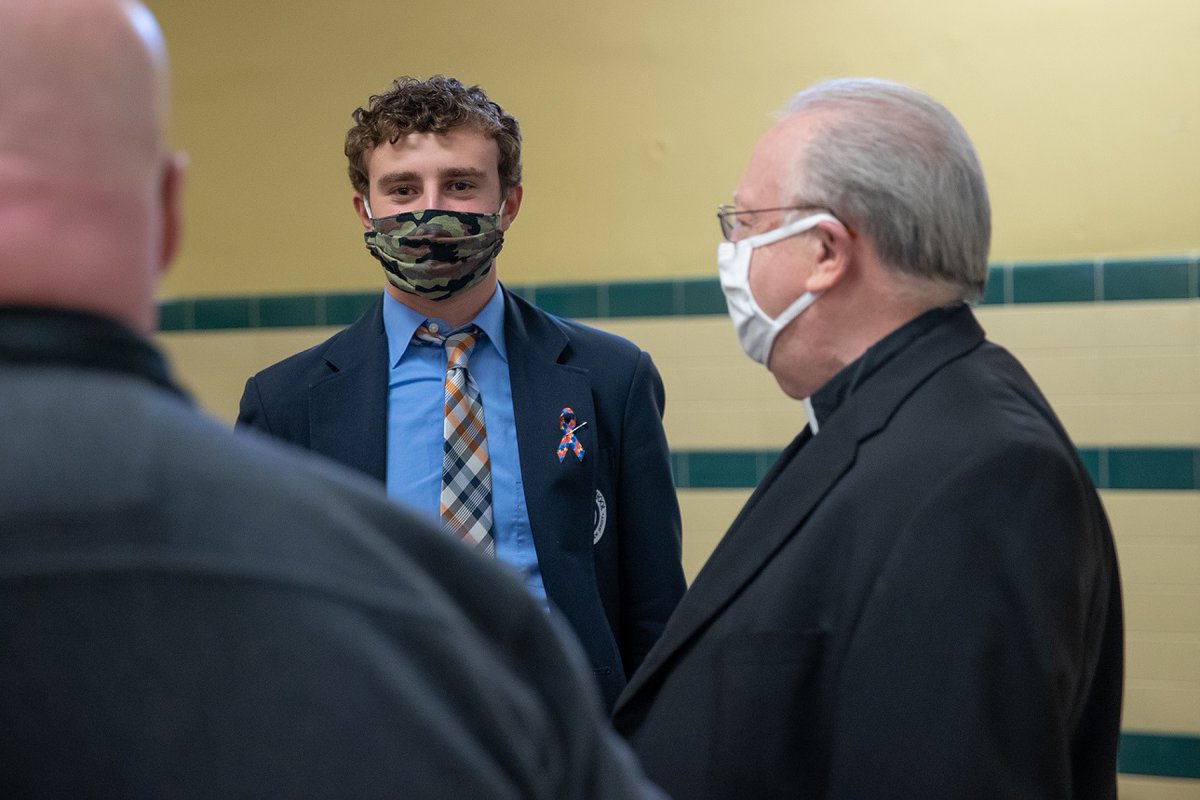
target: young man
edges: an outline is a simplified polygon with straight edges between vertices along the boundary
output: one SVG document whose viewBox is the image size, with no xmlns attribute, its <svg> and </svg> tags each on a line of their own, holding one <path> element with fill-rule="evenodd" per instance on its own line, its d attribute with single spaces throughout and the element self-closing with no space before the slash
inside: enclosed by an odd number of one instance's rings
<svg viewBox="0 0 1200 800">
<path fill-rule="evenodd" d="M 494 261 L 522 203 L 519 123 L 478 89 L 438 75 L 425 81 L 404 77 L 356 112 L 345 143 L 355 208 L 370 253 L 383 267 L 387 281 L 382 297 L 358 322 L 327 341 L 250 377 L 241 402 L 238 426 L 255 427 L 343 462 L 386 483 L 389 495 L 440 518 L 448 531 L 516 569 L 533 595 L 562 613 L 582 642 L 609 706 L 660 634 L 685 587 L 680 560 L 679 517 L 661 420 L 664 402 L 662 383 L 648 354 L 623 339 L 546 314 L 500 286 Z"/>
</svg>

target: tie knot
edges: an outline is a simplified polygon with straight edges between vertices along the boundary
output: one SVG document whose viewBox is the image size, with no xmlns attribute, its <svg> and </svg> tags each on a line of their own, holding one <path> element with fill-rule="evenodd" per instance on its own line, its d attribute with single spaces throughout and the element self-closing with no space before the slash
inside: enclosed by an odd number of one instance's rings
<svg viewBox="0 0 1200 800">
<path fill-rule="evenodd" d="M 479 338 L 480 330 L 473 326 L 465 330 L 446 337 L 445 346 L 447 357 L 447 368 L 467 368 L 468 360 Z"/>
<path fill-rule="evenodd" d="M 423 325 L 417 328 L 414 338 L 427 343 L 443 346 L 447 354 L 447 369 L 458 368 L 466 368 L 471 352 L 482 336 L 482 331 L 476 326 L 471 326 L 461 331 L 447 336 L 432 332 L 427 326 Z"/>
</svg>

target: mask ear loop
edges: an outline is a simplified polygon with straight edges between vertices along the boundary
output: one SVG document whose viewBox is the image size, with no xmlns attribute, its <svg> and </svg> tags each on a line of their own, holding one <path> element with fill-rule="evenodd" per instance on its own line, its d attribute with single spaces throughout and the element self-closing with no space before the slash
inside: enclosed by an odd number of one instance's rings
<svg viewBox="0 0 1200 800">
<path fill-rule="evenodd" d="M 801 218 L 767 232 L 738 241 L 733 245 L 747 247 L 751 252 L 760 247 L 766 246 L 814 228 L 821 222 L 828 221 L 833 222 L 845 228 L 845 224 L 830 214 L 822 212 Z M 751 293 L 750 300 L 755 308 L 779 330 L 802 312 L 818 298 L 820 293 L 806 292 L 773 319 L 763 312 Z M 747 258 L 745 279 L 748 280 L 749 260 Z"/>
<path fill-rule="evenodd" d="M 833 222 L 845 227 L 843 223 L 835 217 L 827 213 L 819 213 L 797 219 L 792 222 L 767 232 L 741 240 L 737 243 L 744 243 L 753 248 L 769 245 L 786 238 L 811 229 L 821 222 L 826 221 Z"/>
</svg>

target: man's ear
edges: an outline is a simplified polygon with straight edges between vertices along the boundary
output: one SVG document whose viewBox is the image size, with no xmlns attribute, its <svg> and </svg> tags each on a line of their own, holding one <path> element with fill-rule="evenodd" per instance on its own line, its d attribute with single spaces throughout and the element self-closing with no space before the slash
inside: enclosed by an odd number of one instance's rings
<svg viewBox="0 0 1200 800">
<path fill-rule="evenodd" d="M 505 200 L 501 210 L 500 228 L 506 232 L 516 217 L 519 211 L 523 197 L 523 186 L 519 185 L 509 189 L 506 194 Z"/>
<path fill-rule="evenodd" d="M 159 183 L 159 198 L 161 218 L 159 265 L 160 273 L 165 272 L 176 256 L 182 235 L 182 196 L 184 179 L 188 165 L 187 155 L 182 152 L 175 152 L 168 155 L 163 162 Z"/>
<path fill-rule="evenodd" d="M 366 204 L 361 193 L 355 191 L 352 196 L 352 203 L 355 211 L 364 229 L 369 231 L 372 227 L 371 218 L 367 211 Z"/>
<path fill-rule="evenodd" d="M 831 221 L 822 221 L 813 230 L 814 245 L 818 250 L 813 269 L 805 284 L 805 291 L 817 293 L 825 292 L 834 287 L 845 278 L 849 269 L 856 239 L 844 225 Z"/>
</svg>

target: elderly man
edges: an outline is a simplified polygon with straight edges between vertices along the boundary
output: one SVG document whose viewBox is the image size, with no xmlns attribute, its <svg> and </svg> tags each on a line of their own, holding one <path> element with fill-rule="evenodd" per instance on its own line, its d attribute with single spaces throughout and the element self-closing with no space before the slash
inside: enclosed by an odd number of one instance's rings
<svg viewBox="0 0 1200 800">
<path fill-rule="evenodd" d="M 420 519 L 393 506 L 372 483 L 312 457 L 255 437 L 238 437 L 200 414 L 182 397 L 147 337 L 155 322 L 155 280 L 176 247 L 181 160 L 163 150 L 165 59 L 158 27 L 146 8 L 128 0 L 0 0 L 0 467 L 0 794 L 6 797 L 130 797 L 577 798 L 654 796 L 609 728 L 580 654 L 565 652 L 541 609 L 518 584 Z"/>
<path fill-rule="evenodd" d="M 837 80 L 802 91 L 754 149 L 730 207 L 721 209 L 720 278 L 739 339 L 749 357 L 766 364 L 786 395 L 804 401 L 809 424 L 783 452 L 727 532 L 619 701 L 614 718 L 648 771 L 673 796 L 690 798 L 1112 798 L 1122 681 L 1122 609 L 1112 539 L 1099 499 L 1066 433 L 1030 377 L 1008 352 L 988 341 L 967 304 L 981 295 L 986 275 L 991 216 L 981 169 L 966 133 L 944 107 L 913 89 L 876 80 Z"/>
</svg>

